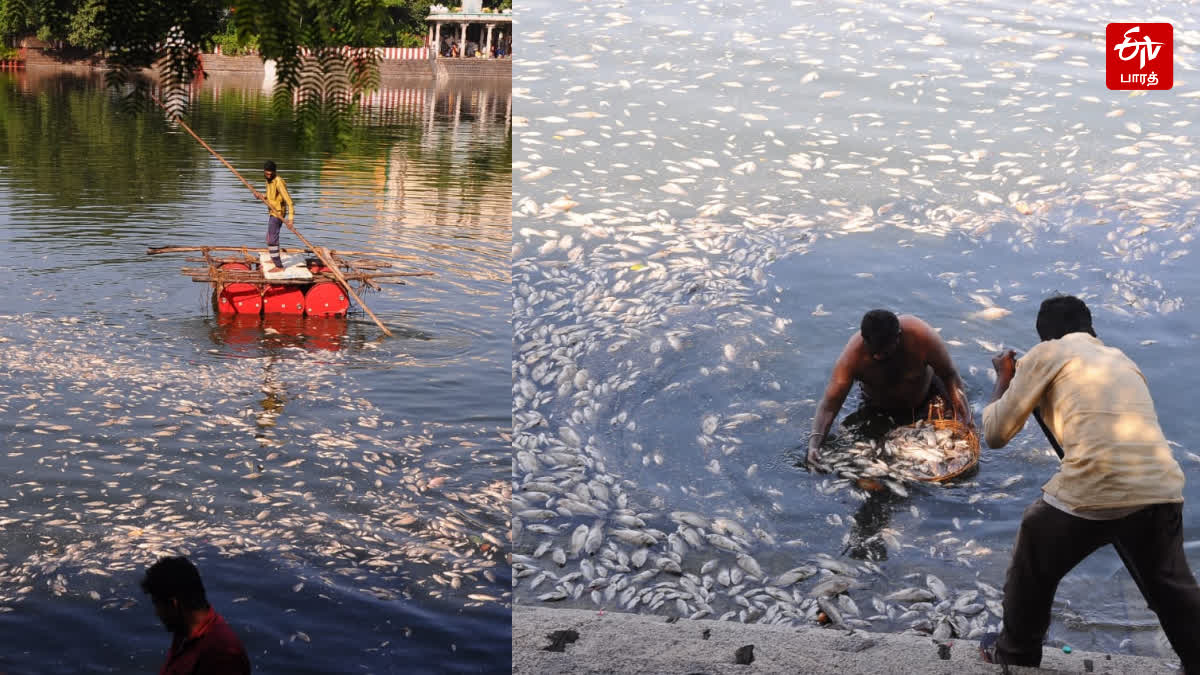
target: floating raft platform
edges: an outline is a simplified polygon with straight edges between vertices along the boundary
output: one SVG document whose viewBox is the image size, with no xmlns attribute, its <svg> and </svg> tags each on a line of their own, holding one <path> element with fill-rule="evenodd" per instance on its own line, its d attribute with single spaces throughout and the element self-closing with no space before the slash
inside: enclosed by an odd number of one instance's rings
<svg viewBox="0 0 1200 675">
<path fill-rule="evenodd" d="M 357 283 L 359 290 L 380 290 L 380 283 L 405 284 L 404 277 L 433 276 L 433 272 L 420 270 L 394 270 L 393 260 L 420 261 L 418 257 L 376 252 L 299 249 L 280 249 L 282 255 L 313 254 L 304 260 L 305 278 L 268 278 L 264 275 L 262 258 L 267 248 L 205 246 L 199 247 L 167 246 L 147 249 L 150 255 L 170 253 L 198 253 L 202 255 L 185 258 L 185 262 L 200 263 L 204 266 L 181 268 L 182 273 L 195 281 L 213 285 L 214 304 L 219 314 L 284 314 L 314 316 L 344 316 L 350 308 L 351 282 Z"/>
</svg>

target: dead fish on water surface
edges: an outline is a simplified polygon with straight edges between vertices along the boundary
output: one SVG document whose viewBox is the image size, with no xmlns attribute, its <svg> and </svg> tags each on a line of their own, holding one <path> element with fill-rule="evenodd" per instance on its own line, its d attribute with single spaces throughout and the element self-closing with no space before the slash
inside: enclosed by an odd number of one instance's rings
<svg viewBox="0 0 1200 675">
<path fill-rule="evenodd" d="M 776 580 L 777 585 L 785 588 L 816 575 L 818 571 L 817 568 L 809 566 L 800 566 L 787 571 L 781 574 Z"/>
</svg>

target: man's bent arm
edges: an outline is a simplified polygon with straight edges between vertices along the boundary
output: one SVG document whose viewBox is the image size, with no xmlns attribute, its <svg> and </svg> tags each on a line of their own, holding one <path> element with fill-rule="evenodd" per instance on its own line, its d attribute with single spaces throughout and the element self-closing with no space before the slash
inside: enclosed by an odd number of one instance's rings
<svg viewBox="0 0 1200 675">
<path fill-rule="evenodd" d="M 973 427 L 973 421 L 964 385 L 954 366 L 945 344 L 939 335 L 930 328 L 928 336 L 928 354 L 927 361 L 939 378 L 945 383 L 955 417 Z"/>
<path fill-rule="evenodd" d="M 844 353 L 835 365 L 832 375 L 814 416 L 812 431 L 809 438 L 808 449 L 808 460 L 810 464 L 816 460 L 819 447 L 823 441 L 842 406 L 853 384 L 853 373 L 848 359 Z"/>
<path fill-rule="evenodd" d="M 1023 427 L 1028 417 L 1040 402 L 1046 388 L 1057 374 L 1062 364 L 1047 357 L 1035 347 L 1017 362 L 1015 373 L 1011 379 L 998 376 L 992 402 L 985 408 L 983 413 L 984 439 L 990 448 L 1000 448 L 1007 444 Z"/>
<path fill-rule="evenodd" d="M 283 204 L 286 205 L 286 211 L 287 217 L 283 218 L 283 214 L 281 211 L 281 219 L 294 220 L 295 212 L 293 201 L 288 192 L 286 187 L 286 183 L 280 180 L 279 185 L 280 196 L 282 197 Z"/>
<path fill-rule="evenodd" d="M 954 409 L 955 418 L 966 423 L 970 427 L 974 427 L 973 417 L 963 381 L 961 379 L 955 371 L 949 378 L 944 378 L 949 396 L 951 397 L 951 402 Z"/>
</svg>

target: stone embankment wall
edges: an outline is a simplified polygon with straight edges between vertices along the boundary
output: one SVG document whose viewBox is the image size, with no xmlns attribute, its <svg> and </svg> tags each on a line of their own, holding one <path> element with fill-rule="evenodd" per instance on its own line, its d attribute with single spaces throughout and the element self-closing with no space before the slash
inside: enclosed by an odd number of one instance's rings
<svg viewBox="0 0 1200 675">
<path fill-rule="evenodd" d="M 254 73 L 260 75 L 264 74 L 264 64 L 259 56 L 230 56 L 218 54 L 206 54 L 201 54 L 201 61 L 206 72 L 225 72 Z"/>
<path fill-rule="evenodd" d="M 506 78 L 511 80 L 512 72 L 512 59 L 438 59 L 434 65 L 437 79 L 467 79 Z"/>
<path fill-rule="evenodd" d="M 427 59 L 381 60 L 379 66 L 381 80 L 453 80 L 512 79 L 512 59 L 453 59 L 443 58 L 432 62 Z M 103 60 L 97 57 L 35 48 L 24 49 L 26 66 L 34 67 L 85 68 L 105 68 Z M 240 73 L 260 76 L 264 75 L 264 65 L 260 57 L 254 55 L 232 56 L 217 54 L 203 54 L 201 58 L 204 70 L 209 73 Z"/>
<path fill-rule="evenodd" d="M 429 59 L 388 60 L 379 61 L 379 69 L 381 80 L 402 79 L 412 79 L 433 80 L 433 71 Z"/>
<path fill-rule="evenodd" d="M 27 67 L 60 67 L 77 68 L 104 67 L 104 61 L 98 56 L 88 56 L 85 52 L 65 50 L 61 51 L 30 47 L 20 49 Z"/>
<path fill-rule="evenodd" d="M 230 56 L 215 54 L 202 54 L 202 60 L 205 71 L 211 73 L 228 72 L 264 74 L 264 64 L 259 56 Z M 382 79 L 432 79 L 433 73 L 428 59 L 406 59 L 402 60 L 379 60 L 380 75 Z"/>
</svg>

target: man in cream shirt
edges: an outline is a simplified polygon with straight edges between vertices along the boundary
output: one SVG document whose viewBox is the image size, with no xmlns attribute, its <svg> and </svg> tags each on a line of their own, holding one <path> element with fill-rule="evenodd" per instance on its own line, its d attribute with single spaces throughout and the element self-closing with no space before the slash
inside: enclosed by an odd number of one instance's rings
<svg viewBox="0 0 1200 675">
<path fill-rule="evenodd" d="M 1059 471 L 1043 487 L 1043 496 L 1026 509 L 1020 524 L 1005 584 L 1003 631 L 980 644 L 985 660 L 1012 665 L 1039 666 L 1057 584 L 1078 563 L 1105 544 L 1113 545 L 1153 611 L 1188 673 L 1200 673 L 1200 590 L 1184 556 L 1181 524 L 1184 477 L 1162 432 L 1144 376 L 1126 355 L 1096 338 L 1087 304 L 1073 296 L 1054 296 L 1042 302 L 1035 325 L 1042 341 L 1017 362 L 1013 350 L 992 359 L 998 377 L 991 402 L 983 412 L 984 438 L 991 449 L 1005 446 L 1021 429 L 1036 407 L 1049 431 L 1061 445 L 1063 457 Z"/>
</svg>

